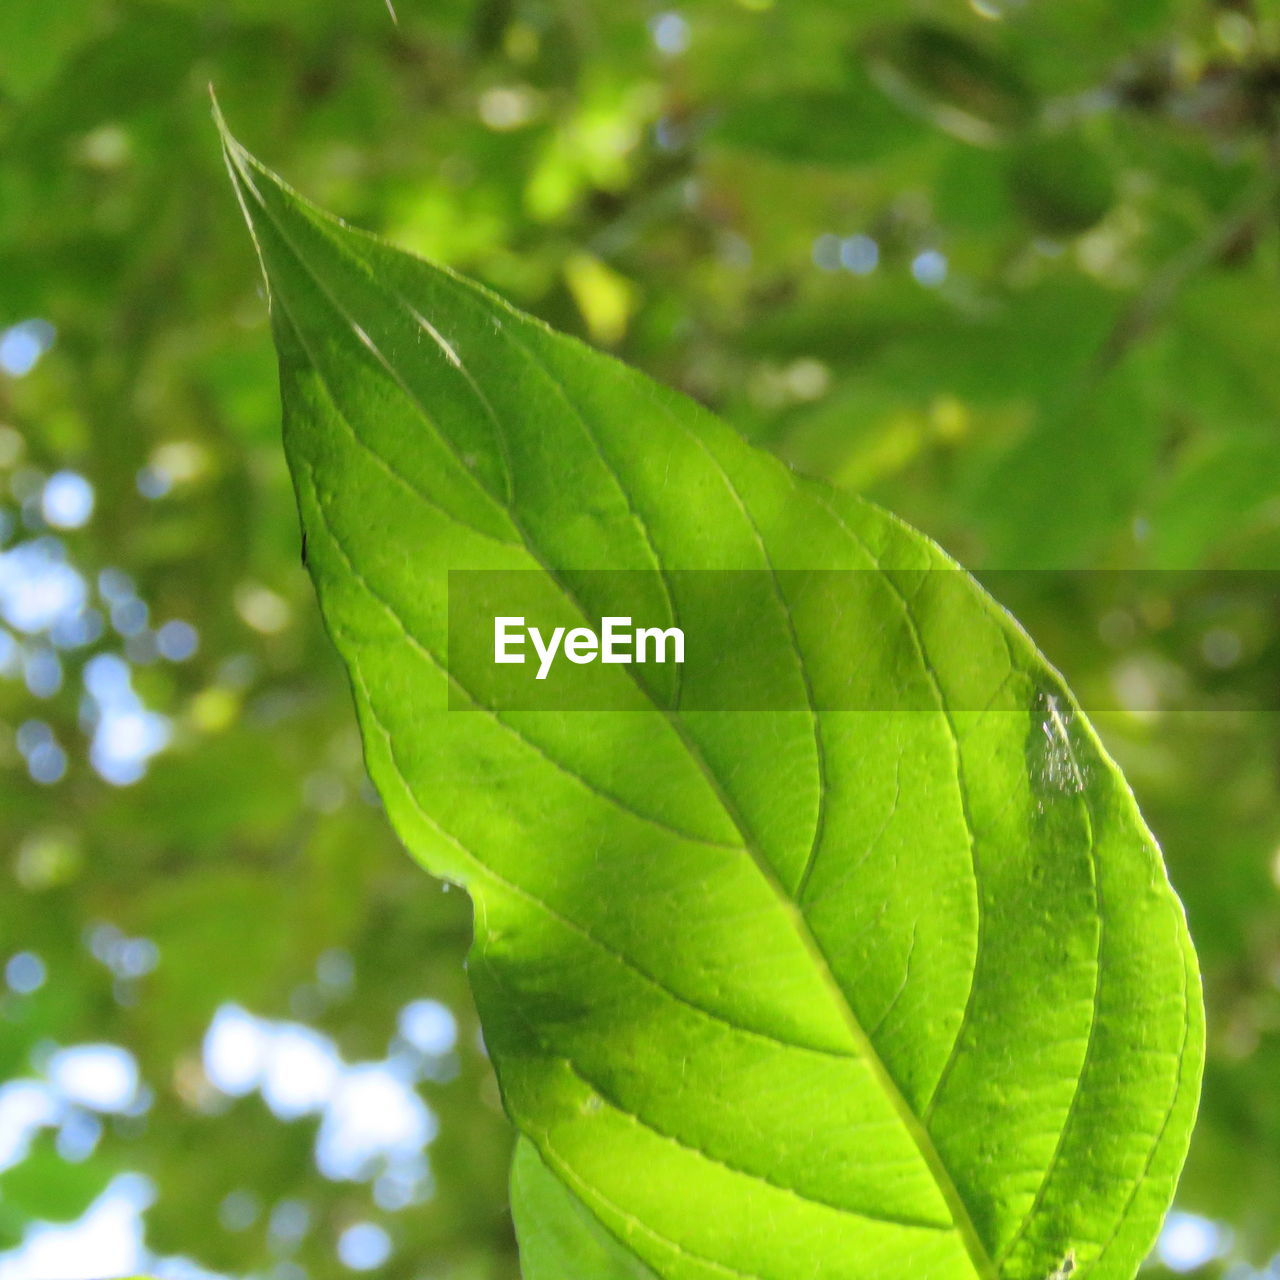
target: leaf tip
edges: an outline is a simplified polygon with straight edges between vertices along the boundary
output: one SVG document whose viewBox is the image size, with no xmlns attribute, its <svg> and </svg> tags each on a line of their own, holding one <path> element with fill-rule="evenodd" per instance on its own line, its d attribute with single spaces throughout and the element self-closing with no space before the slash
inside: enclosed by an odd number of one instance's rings
<svg viewBox="0 0 1280 1280">
<path fill-rule="evenodd" d="M 215 124 L 223 141 L 227 141 L 231 136 L 219 103 L 214 84 L 212 80 L 207 83 L 207 88 L 211 103 L 211 113 Z"/>
<path fill-rule="evenodd" d="M 251 237 L 270 292 L 270 284 L 263 252 L 250 202 L 250 193 L 257 194 L 249 170 L 250 165 L 256 164 L 253 158 L 232 134 L 220 107 L 214 86 L 211 81 L 208 86 L 211 102 L 211 112 L 220 137 L 224 160 L 233 190 Z"/>
<path fill-rule="evenodd" d="M 247 152 L 232 133 L 220 106 L 214 85 L 211 80 L 207 85 L 211 103 L 211 113 L 217 129 L 233 182 L 238 186 L 245 173 L 245 161 L 250 158 Z"/>
</svg>

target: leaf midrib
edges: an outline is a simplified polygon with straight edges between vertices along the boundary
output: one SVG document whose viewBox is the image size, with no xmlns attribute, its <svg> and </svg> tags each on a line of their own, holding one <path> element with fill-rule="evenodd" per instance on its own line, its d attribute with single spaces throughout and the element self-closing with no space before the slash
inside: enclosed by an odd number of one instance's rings
<svg viewBox="0 0 1280 1280">
<path fill-rule="evenodd" d="M 767 858 L 751 836 L 749 825 L 694 741 L 689 736 L 679 715 L 667 715 L 675 733 L 739 834 L 744 849 L 790 923 L 846 1027 L 903 1126 L 917 1148 L 952 1215 L 954 1227 L 980 1280 L 1000 1280 L 999 1274 L 976 1229 L 958 1189 L 920 1116 L 912 1109 L 854 1011 L 804 913 L 787 891 Z M 234 164 L 265 216 L 272 222 L 298 262 L 316 282 L 344 321 L 358 334 L 363 331 L 328 290 L 273 211 L 258 194 L 239 165 Z M 502 508 L 523 542 L 528 553 L 578 608 L 584 607 L 574 592 L 544 558 L 513 509 L 493 499 Z M 568 392 L 543 363 L 517 343 L 568 403 Z M 399 379 L 427 425 L 432 421 L 421 399 Z M 368 266 L 354 257 L 339 242 L 331 241 L 342 255 L 352 258 L 362 269 Z M 412 316 L 413 309 L 397 290 L 388 290 Z M 391 364 L 366 335 L 366 340 L 390 372 Z M 661 711 L 649 690 L 636 679 L 637 688 Z M 741 497 L 720 468 L 722 476 L 740 504 Z M 440 278 L 466 296 L 443 271 Z M 437 438 L 454 452 L 452 442 L 437 433 Z M 612 472 L 602 454 L 601 463 Z M 243 151 L 244 158 L 258 167 Z M 625 492 L 615 474 L 614 481 Z M 468 386 L 473 381 L 464 373 Z"/>
</svg>

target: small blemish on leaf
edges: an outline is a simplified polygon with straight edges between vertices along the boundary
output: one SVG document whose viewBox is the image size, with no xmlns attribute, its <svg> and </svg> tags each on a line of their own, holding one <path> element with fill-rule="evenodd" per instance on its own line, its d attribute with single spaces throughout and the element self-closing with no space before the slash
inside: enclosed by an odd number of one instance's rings
<svg viewBox="0 0 1280 1280">
<path fill-rule="evenodd" d="M 1042 692 L 1036 698 L 1034 714 L 1038 723 L 1033 739 L 1032 757 L 1030 764 L 1033 784 L 1042 798 L 1049 794 L 1078 794 L 1085 789 L 1088 779 L 1075 751 L 1072 739 L 1073 711 L 1057 694 Z"/>
</svg>

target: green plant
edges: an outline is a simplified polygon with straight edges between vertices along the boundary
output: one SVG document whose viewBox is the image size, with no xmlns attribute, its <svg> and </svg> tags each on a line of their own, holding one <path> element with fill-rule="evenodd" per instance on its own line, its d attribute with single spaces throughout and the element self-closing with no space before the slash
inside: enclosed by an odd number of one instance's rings
<svg viewBox="0 0 1280 1280">
<path fill-rule="evenodd" d="M 522 1134 L 512 1198 L 529 1277 L 913 1277 L 1038 1280 L 1055 1273 L 1128 1280 L 1151 1245 L 1185 1154 L 1198 1092 L 1204 1040 L 1198 974 L 1180 908 L 1131 794 L 1064 686 L 1014 622 L 929 542 L 873 506 L 791 474 L 691 403 L 523 316 L 480 288 L 345 227 L 306 204 L 227 137 L 227 159 L 267 275 L 282 376 L 286 441 L 320 604 L 352 679 L 370 770 L 403 841 L 431 872 L 466 886 L 477 907 L 471 974 L 507 1110 Z M 562 605 L 592 620 L 620 610 L 608 570 L 649 574 L 658 608 L 692 628 L 724 621 L 687 614 L 678 571 L 755 570 L 756 664 L 741 674 L 771 711 L 669 711 L 657 682 L 614 672 L 618 708 L 586 712 L 504 709 L 459 681 L 446 656 L 449 570 L 532 571 Z M 857 570 L 846 631 L 790 575 Z M 928 711 L 870 706 L 881 684 L 913 686 L 931 701 Z M 868 706 L 842 707 L 852 681 Z"/>
</svg>

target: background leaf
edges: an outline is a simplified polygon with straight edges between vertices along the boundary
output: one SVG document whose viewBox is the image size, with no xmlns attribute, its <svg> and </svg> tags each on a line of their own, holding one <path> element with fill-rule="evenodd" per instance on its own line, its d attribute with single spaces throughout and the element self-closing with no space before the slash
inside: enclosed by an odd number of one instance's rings
<svg viewBox="0 0 1280 1280">
<path fill-rule="evenodd" d="M 38 1143 L 23 1160 L 0 1175 L 0 1223 L 6 1218 L 19 1221 L 24 1217 L 34 1217 L 57 1222 L 68 1222 L 80 1216 L 106 1187 L 111 1177 L 110 1166 L 92 1159 L 74 1163 L 59 1157 L 51 1142 L 45 1140 Z"/>
</svg>

